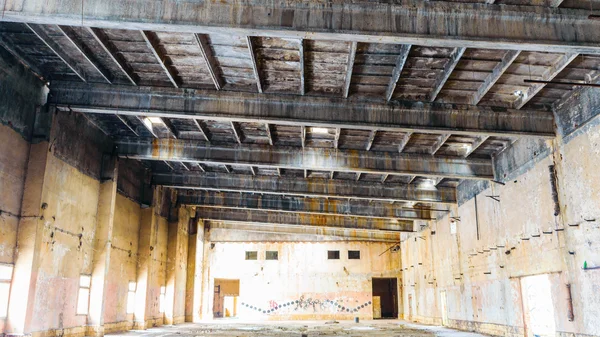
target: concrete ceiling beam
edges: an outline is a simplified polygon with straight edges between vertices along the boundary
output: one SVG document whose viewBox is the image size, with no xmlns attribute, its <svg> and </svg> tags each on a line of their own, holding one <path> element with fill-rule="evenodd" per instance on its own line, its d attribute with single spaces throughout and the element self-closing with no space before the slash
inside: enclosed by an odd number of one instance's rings
<svg viewBox="0 0 600 337">
<path fill-rule="evenodd" d="M 224 164 L 273 168 L 360 173 L 405 175 L 415 175 L 427 177 L 442 177 L 462 179 L 487 180 L 494 180 L 492 161 L 487 159 L 469 159 L 453 157 L 436 157 L 428 155 L 408 154 L 392 154 L 383 152 L 314 148 L 304 148 L 301 152 L 296 148 L 259 145 L 238 145 L 234 146 L 203 144 L 192 140 L 170 139 L 135 139 L 124 138 L 116 140 L 118 156 L 140 160 L 160 160 Z"/>
<path fill-rule="evenodd" d="M 404 207 L 400 205 L 387 202 L 362 200 L 313 198 L 255 193 L 246 193 L 202 191 L 179 192 L 178 199 L 178 204 L 192 206 L 197 206 L 228 209 L 252 209 L 268 211 L 293 212 L 297 213 L 363 217 L 403 220 L 435 220 L 430 208 L 425 207 L 421 209 Z"/>
<path fill-rule="evenodd" d="M 43 0 L 14 0 L 6 3 L 3 13 L 3 20 L 9 21 L 125 29 L 135 29 L 208 34 L 212 33 L 289 38 L 307 38 L 311 39 L 404 44 L 458 48 L 456 47 L 594 54 L 600 54 L 600 37 L 599 22 L 588 19 L 589 10 L 510 5 L 493 5 L 477 3 L 458 3 L 410 0 L 395 1 L 390 3 L 350 3 L 339 1 L 325 3 L 297 1 L 277 2 L 262 0 L 215 2 L 166 0 L 149 4 L 147 0 L 129 0 L 126 7 L 122 7 L 122 0 L 88 0 L 82 11 L 81 0 L 69 0 L 48 2 Z"/>
<path fill-rule="evenodd" d="M 415 202 L 437 204 L 453 204 L 457 202 L 455 188 L 439 187 L 435 189 L 421 189 L 414 185 L 384 184 L 369 182 L 358 182 L 343 180 L 333 180 L 313 178 L 266 176 L 252 176 L 237 174 L 200 173 L 154 173 L 152 177 L 152 184 L 181 189 L 246 193 L 256 193 L 317 198 L 327 198 L 367 200 L 393 202 Z"/>
<path fill-rule="evenodd" d="M 346 229 L 326 227 L 315 227 L 269 224 L 264 224 L 233 222 L 206 221 L 211 229 L 240 230 L 240 231 L 262 233 L 281 234 L 304 235 L 314 235 L 328 237 L 335 237 L 345 240 L 343 241 L 354 240 L 381 242 L 392 242 L 396 243 L 401 241 L 403 235 L 407 234 L 391 232 L 375 231 L 352 229 Z M 214 242 L 219 242 L 219 240 L 211 240 Z"/>
<path fill-rule="evenodd" d="M 186 89 L 120 86 L 99 84 L 90 85 L 56 81 L 52 83 L 49 103 L 65 109 L 86 113 L 111 114 L 189 119 L 203 119 L 227 122 L 247 122 L 297 126 L 310 126 L 398 132 L 447 133 L 477 136 L 521 137 L 527 136 L 555 138 L 554 119 L 552 112 L 433 103 L 396 102 L 392 105 L 382 102 L 365 102 L 343 99 L 301 96 L 282 96 L 274 97 L 252 93 L 213 91 Z"/>
<path fill-rule="evenodd" d="M 230 210 L 199 206 L 196 208 L 198 216 L 203 220 L 220 221 L 226 221 L 250 223 L 287 225 L 313 227 L 328 227 L 349 229 L 370 230 L 389 232 L 414 232 L 414 222 L 408 221 L 389 219 L 354 217 L 327 215 L 322 215 L 256 210 L 243 210 L 239 209 L 234 212 Z"/>
</svg>

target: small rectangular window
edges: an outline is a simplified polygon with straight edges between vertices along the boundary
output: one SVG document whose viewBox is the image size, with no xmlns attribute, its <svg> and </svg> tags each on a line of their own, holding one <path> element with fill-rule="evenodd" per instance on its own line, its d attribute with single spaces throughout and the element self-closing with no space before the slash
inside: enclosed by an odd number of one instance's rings
<svg viewBox="0 0 600 337">
<path fill-rule="evenodd" d="M 278 260 L 278 251 L 266 251 L 266 260 Z"/>
<path fill-rule="evenodd" d="M 165 304 L 166 288 L 165 286 L 161 286 L 160 290 L 159 307 L 159 311 L 160 313 L 164 313 L 165 311 Z"/>
<path fill-rule="evenodd" d="M 248 260 L 257 260 L 258 255 L 257 252 L 258 251 L 246 251 L 245 254 L 245 259 Z"/>
<path fill-rule="evenodd" d="M 340 252 L 337 250 L 333 251 L 328 251 L 327 258 L 330 260 L 336 260 L 340 259 Z"/>
<path fill-rule="evenodd" d="M 7 315 L 8 303 L 9 299 L 10 289 L 13 271 L 13 266 L 11 265 L 0 264 L 0 317 L 5 318 Z"/>
<path fill-rule="evenodd" d="M 348 253 L 348 259 L 360 259 L 360 251 L 356 250 L 349 250 Z"/>
<path fill-rule="evenodd" d="M 91 276 L 87 275 L 80 275 L 79 289 L 77 305 L 77 315 L 88 315 L 89 305 L 90 290 L 91 282 Z"/>
<path fill-rule="evenodd" d="M 137 286 L 136 282 L 129 282 L 128 294 L 127 299 L 127 314 L 131 314 L 134 313 L 135 305 L 135 294 Z"/>
</svg>

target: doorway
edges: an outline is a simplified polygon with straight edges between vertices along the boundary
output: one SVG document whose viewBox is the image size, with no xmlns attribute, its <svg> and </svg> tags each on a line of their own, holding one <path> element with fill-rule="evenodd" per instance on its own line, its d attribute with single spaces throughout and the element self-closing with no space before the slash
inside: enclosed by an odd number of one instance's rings
<svg viewBox="0 0 600 337">
<path fill-rule="evenodd" d="M 521 287 L 523 306 L 523 310 L 525 326 L 525 336 L 530 337 L 555 337 L 555 329 L 556 329 L 550 279 L 548 274 L 530 276 L 521 278 Z"/>
<path fill-rule="evenodd" d="M 398 297 L 397 278 L 372 278 L 372 284 L 373 306 L 374 318 L 398 318 Z M 378 301 L 380 303 L 376 305 Z"/>
<path fill-rule="evenodd" d="M 213 318 L 222 318 L 237 317 L 237 301 L 239 294 L 240 284 L 239 280 L 225 279 L 214 279 L 214 291 L 213 314 Z"/>
</svg>

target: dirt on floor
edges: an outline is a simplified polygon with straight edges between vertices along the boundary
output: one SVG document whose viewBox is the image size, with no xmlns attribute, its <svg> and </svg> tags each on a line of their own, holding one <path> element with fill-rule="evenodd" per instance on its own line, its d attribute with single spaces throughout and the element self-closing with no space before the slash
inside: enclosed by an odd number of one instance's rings
<svg viewBox="0 0 600 337">
<path fill-rule="evenodd" d="M 189 324 L 152 329 L 144 331 L 131 331 L 126 333 L 116 334 L 112 336 L 121 336 L 134 337 L 139 334 L 145 337 L 234 337 L 291 337 L 334 336 L 359 337 L 371 336 L 378 337 L 426 337 L 435 336 L 436 333 L 408 327 L 396 321 L 372 321 L 357 323 L 348 321 L 336 322 L 284 322 L 246 323 L 229 320 L 227 321 L 217 321 L 209 323 Z"/>
</svg>

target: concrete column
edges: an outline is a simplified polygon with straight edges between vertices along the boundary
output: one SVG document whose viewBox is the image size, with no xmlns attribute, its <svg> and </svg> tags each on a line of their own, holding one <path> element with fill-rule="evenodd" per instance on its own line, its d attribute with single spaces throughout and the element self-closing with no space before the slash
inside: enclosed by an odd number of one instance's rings
<svg viewBox="0 0 600 337">
<path fill-rule="evenodd" d="M 101 179 L 97 219 L 97 224 L 94 242 L 94 248 L 95 252 L 92 267 L 92 274 L 87 336 L 104 336 L 104 320 L 105 302 L 107 283 L 107 277 L 110 265 L 114 218 L 117 189 L 118 161 L 116 157 L 107 157 L 104 163 L 104 168 Z"/>
<path fill-rule="evenodd" d="M 139 236 L 138 251 L 137 282 L 137 287 L 135 299 L 134 322 L 133 329 L 140 330 L 146 329 L 146 317 L 149 310 L 148 305 L 150 305 L 148 299 L 151 295 L 151 286 L 154 264 L 157 242 L 158 218 L 159 206 L 156 205 L 160 199 L 159 194 L 160 188 L 154 188 L 152 206 L 141 211 L 141 219 Z"/>
<path fill-rule="evenodd" d="M 197 233 L 189 237 L 188 264 L 188 282 L 187 286 L 188 290 L 188 298 L 189 302 L 186 306 L 186 321 L 199 322 L 202 318 L 202 302 L 203 280 L 204 252 L 204 223 L 200 219 L 197 223 Z"/>
<path fill-rule="evenodd" d="M 210 256 L 212 248 L 210 241 L 210 227 L 204 226 L 202 257 L 202 289 L 200 301 L 201 305 L 200 309 L 201 315 L 200 319 L 207 320 L 213 319 L 213 311 L 214 283 L 211 279 L 210 270 Z"/>
<path fill-rule="evenodd" d="M 17 235 L 17 249 L 10 295 L 11 300 L 8 309 L 5 331 L 6 335 L 19 335 L 31 333 L 31 324 L 34 318 L 34 307 L 38 273 L 40 265 L 40 258 L 44 242 L 43 237 L 46 224 L 46 213 L 51 214 L 47 209 L 48 205 L 44 201 L 48 192 L 46 184 L 48 178 L 46 169 L 51 158 L 52 145 L 47 141 L 52 138 L 51 131 L 53 111 L 42 110 L 36 113 L 34 131 L 35 136 L 44 139 L 31 144 L 24 186 L 23 198 L 21 204 L 21 210 Z"/>
<path fill-rule="evenodd" d="M 165 324 L 179 324 L 185 321 L 185 305 L 186 283 L 187 261 L 188 237 L 188 230 L 190 218 L 190 213 L 188 207 L 178 207 L 178 214 L 177 221 L 169 221 L 167 253 L 168 262 L 167 267 L 166 298 Z"/>
<path fill-rule="evenodd" d="M 17 236 L 17 251 L 10 295 L 11 300 L 8 309 L 6 334 L 11 335 L 19 335 L 31 332 L 29 328 L 32 321 L 36 291 L 38 270 L 40 265 L 40 253 L 43 242 L 42 238 L 45 224 L 45 210 L 47 206 L 43 203 L 45 191 L 46 169 L 50 150 L 48 141 L 37 144 L 32 144 L 28 164 L 19 224 Z"/>
<path fill-rule="evenodd" d="M 194 291 L 196 272 L 196 249 L 197 245 L 196 241 L 198 236 L 196 230 L 190 232 L 188 243 L 187 270 L 186 290 L 185 307 L 185 322 L 193 322 L 194 317 L 193 313 L 194 295 Z M 193 225 L 194 227 L 197 226 L 197 220 Z"/>
</svg>

